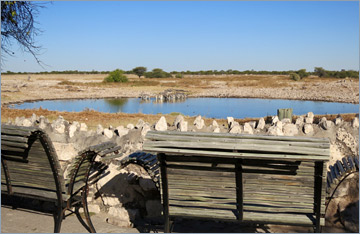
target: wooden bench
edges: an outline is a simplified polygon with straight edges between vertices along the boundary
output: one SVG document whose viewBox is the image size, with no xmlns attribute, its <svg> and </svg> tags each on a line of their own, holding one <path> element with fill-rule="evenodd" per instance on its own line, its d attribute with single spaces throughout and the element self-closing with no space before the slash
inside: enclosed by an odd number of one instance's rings
<svg viewBox="0 0 360 234">
<path fill-rule="evenodd" d="M 2 166 L 1 181 L 1 192 L 12 199 L 33 198 L 38 200 L 54 202 L 55 209 L 54 216 L 54 232 L 60 231 L 62 221 L 65 217 L 65 210 L 75 214 L 83 226 L 90 232 L 95 232 L 95 229 L 91 221 L 87 205 L 87 197 L 89 184 L 89 176 L 95 176 L 96 174 L 91 174 L 91 169 L 94 165 L 96 155 L 104 156 L 116 154 L 120 148 L 111 142 L 104 143 L 90 147 L 80 152 L 72 162 L 71 169 L 68 174 L 68 179 L 64 180 L 57 155 L 50 139 L 47 134 L 38 128 L 28 127 L 21 127 L 1 124 L 1 162 Z M 79 208 L 83 208 L 86 224 L 79 213 Z"/>
<path fill-rule="evenodd" d="M 328 139 L 301 137 L 205 133 L 167 131 L 163 132 L 148 131 L 143 148 L 146 153 L 156 153 L 160 163 L 163 212 L 165 217 L 165 232 L 170 232 L 170 223 L 175 217 L 216 219 L 259 224 L 278 224 L 312 226 L 316 232 L 320 232 L 324 222 L 326 186 L 326 163 L 329 159 L 330 153 L 330 144 Z"/>
</svg>

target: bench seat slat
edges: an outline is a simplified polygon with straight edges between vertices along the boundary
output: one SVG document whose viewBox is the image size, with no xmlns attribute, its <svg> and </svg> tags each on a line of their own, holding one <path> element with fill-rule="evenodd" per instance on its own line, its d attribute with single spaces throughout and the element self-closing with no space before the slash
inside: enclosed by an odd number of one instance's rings
<svg viewBox="0 0 360 234">
<path fill-rule="evenodd" d="M 330 147 L 330 143 L 328 142 L 325 143 L 321 142 L 314 142 L 290 141 L 285 141 L 270 139 L 247 139 L 231 137 L 222 138 L 214 137 L 209 137 L 189 136 L 183 137 L 185 136 L 171 135 L 163 135 L 148 133 L 146 137 L 148 141 L 151 140 L 160 142 L 165 141 L 175 141 L 180 143 L 187 144 L 187 142 L 192 142 L 203 143 L 210 142 L 239 144 L 250 145 L 270 145 L 291 146 L 311 148 L 318 149 L 316 148 L 322 149 L 326 149 Z"/>
<path fill-rule="evenodd" d="M 329 156 L 313 155 L 302 155 L 280 154 L 282 153 L 274 154 L 264 154 L 248 153 L 236 152 L 208 151 L 204 150 L 182 149 L 175 149 L 156 147 L 147 147 L 143 149 L 149 152 L 156 153 L 161 152 L 167 154 L 170 158 L 172 154 L 173 155 L 182 155 L 185 157 L 194 155 L 206 157 L 209 156 L 213 157 L 226 158 L 241 158 L 264 159 L 276 159 L 289 160 L 312 161 L 327 161 Z"/>
<path fill-rule="evenodd" d="M 273 144 L 272 145 L 256 144 L 239 144 L 235 143 L 213 142 L 188 142 L 166 141 L 146 141 L 143 148 L 147 149 L 149 147 L 165 148 L 163 149 L 171 148 L 180 150 L 185 149 L 220 150 L 228 150 L 249 151 L 254 152 L 269 153 L 280 152 L 283 154 L 287 153 L 288 154 L 311 155 L 328 156 L 330 152 L 328 148 L 324 149 L 306 147 L 302 147 L 292 146 L 292 147 Z"/>
<path fill-rule="evenodd" d="M 305 142 L 309 142 L 328 143 L 329 141 L 328 139 L 324 138 L 304 137 L 298 136 L 294 137 L 288 136 L 275 136 L 259 135 L 241 134 L 219 133 L 213 134 L 215 133 L 208 133 L 198 132 L 194 133 L 190 132 L 184 132 L 164 131 L 149 131 L 146 136 L 157 135 L 173 136 L 175 135 L 187 137 L 187 136 L 200 137 L 226 138 L 247 139 L 260 139 L 269 140 L 290 141 Z"/>
<path fill-rule="evenodd" d="M 256 212 L 244 212 L 244 221 L 252 221 L 258 223 L 262 223 L 285 224 L 292 224 L 301 225 L 312 226 L 314 225 L 315 217 L 312 215 L 302 215 L 290 214 L 292 215 L 284 214 L 279 214 L 277 213 L 276 215 L 269 213 L 271 214 Z M 321 225 L 325 225 L 325 220 L 321 218 Z"/>
</svg>

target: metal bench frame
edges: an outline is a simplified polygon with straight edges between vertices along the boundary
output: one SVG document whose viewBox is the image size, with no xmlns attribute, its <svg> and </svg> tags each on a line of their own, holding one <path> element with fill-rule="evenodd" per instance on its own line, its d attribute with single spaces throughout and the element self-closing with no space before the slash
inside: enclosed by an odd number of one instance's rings
<svg viewBox="0 0 360 234">
<path fill-rule="evenodd" d="M 66 217 L 65 212 L 68 211 L 75 213 L 81 224 L 90 232 L 96 232 L 90 218 L 87 202 L 87 198 L 89 190 L 89 177 L 94 166 L 96 155 L 104 156 L 110 153 L 116 153 L 120 149 L 114 143 L 108 142 L 93 146 L 82 151 L 77 155 L 72 163 L 72 168 L 68 174 L 69 180 L 64 181 L 57 155 L 51 140 L 45 132 L 38 128 L 13 126 L 1 124 L 1 162 L 3 171 L 2 184 L 2 194 L 7 194 L 13 199 L 20 197 L 24 197 L 53 202 L 55 206 L 54 219 L 54 232 L 60 232 L 62 220 Z M 52 173 L 56 190 L 44 187 L 40 188 L 32 186 L 33 180 L 42 177 L 33 169 L 33 176 L 32 180 L 29 175 L 28 178 L 24 177 L 21 182 L 12 171 L 17 164 L 21 164 L 31 171 L 31 166 L 26 165 L 34 161 L 39 154 L 33 153 L 32 157 L 29 157 L 33 144 L 39 141 L 48 160 L 49 169 Z M 82 218 L 79 211 L 80 207 L 84 209 L 85 222 Z M 28 186 L 19 186 L 23 183 Z M 43 165 L 47 165 L 46 161 Z"/>
</svg>

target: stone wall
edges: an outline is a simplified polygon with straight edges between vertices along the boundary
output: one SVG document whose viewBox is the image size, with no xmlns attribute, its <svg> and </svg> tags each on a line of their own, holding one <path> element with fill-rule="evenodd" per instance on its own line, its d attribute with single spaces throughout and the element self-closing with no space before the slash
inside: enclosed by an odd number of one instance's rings
<svg viewBox="0 0 360 234">
<path fill-rule="evenodd" d="M 96 130 L 88 130 L 86 123 L 70 122 L 60 116 L 51 123 L 44 117 L 33 114 L 31 118 L 18 117 L 8 123 L 23 126 L 37 126 L 48 133 L 53 142 L 65 176 L 73 158 L 76 156 L 77 152 L 89 146 L 111 140 L 121 147 L 122 156 L 106 162 L 108 167 L 98 181 L 91 185 L 89 197 L 89 212 L 100 213 L 107 222 L 121 226 L 131 226 L 135 220 L 140 220 L 144 218 L 150 218 L 157 221 L 161 213 L 161 207 L 159 193 L 150 177 L 142 167 L 135 165 L 130 165 L 124 168 L 119 168 L 119 161 L 130 154 L 142 148 L 144 137 L 149 130 L 164 131 L 168 130 L 173 131 L 211 132 L 277 135 L 296 136 L 326 137 L 330 139 L 331 145 L 331 153 L 329 165 L 342 158 L 351 155 L 359 158 L 359 120 L 357 116 L 350 122 L 343 121 L 341 117 L 331 120 L 324 118 L 315 121 L 314 114 L 310 112 L 303 116 L 297 116 L 296 120 L 284 119 L 280 120 L 277 116 L 261 118 L 257 121 L 252 121 L 241 124 L 232 117 L 227 117 L 227 124 L 219 125 L 215 120 L 207 127 L 203 118 L 199 116 L 192 122 L 185 121 L 184 117 L 179 114 L 173 123 L 168 123 L 163 115 L 156 123 L 150 124 L 140 119 L 136 125 L 119 126 L 115 127 L 98 125 Z M 352 218 L 355 212 L 358 217 L 358 193 L 354 195 L 353 188 L 358 188 L 358 176 L 354 178 L 349 178 L 345 184 L 350 185 L 342 189 L 331 202 L 327 214 L 328 225 L 335 225 L 345 227 L 351 231 L 358 230 L 358 218 L 357 219 L 357 229 Z M 333 217 L 342 217 L 338 221 Z"/>
</svg>

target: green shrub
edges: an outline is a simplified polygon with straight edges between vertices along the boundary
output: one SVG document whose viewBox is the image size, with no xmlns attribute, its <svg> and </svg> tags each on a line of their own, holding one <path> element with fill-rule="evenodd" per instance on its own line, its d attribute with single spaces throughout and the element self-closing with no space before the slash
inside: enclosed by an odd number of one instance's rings
<svg viewBox="0 0 360 234">
<path fill-rule="evenodd" d="M 309 73 L 306 72 L 306 69 L 301 69 L 296 72 L 300 77 L 300 79 L 302 79 L 309 76 Z"/>
<path fill-rule="evenodd" d="M 183 75 L 181 73 L 177 73 L 175 76 L 175 78 L 183 78 Z"/>
<path fill-rule="evenodd" d="M 157 68 L 154 69 L 150 72 L 145 73 L 145 77 L 148 78 L 169 78 L 173 76 L 171 74 L 166 72 L 161 69 Z"/>
<path fill-rule="evenodd" d="M 109 73 L 109 75 L 103 80 L 106 82 L 127 82 L 128 80 L 128 78 L 124 75 L 122 70 L 118 69 L 117 69 Z"/>
<path fill-rule="evenodd" d="M 296 73 L 290 73 L 290 78 L 293 80 L 297 81 L 301 80 L 301 77 Z"/>
</svg>

